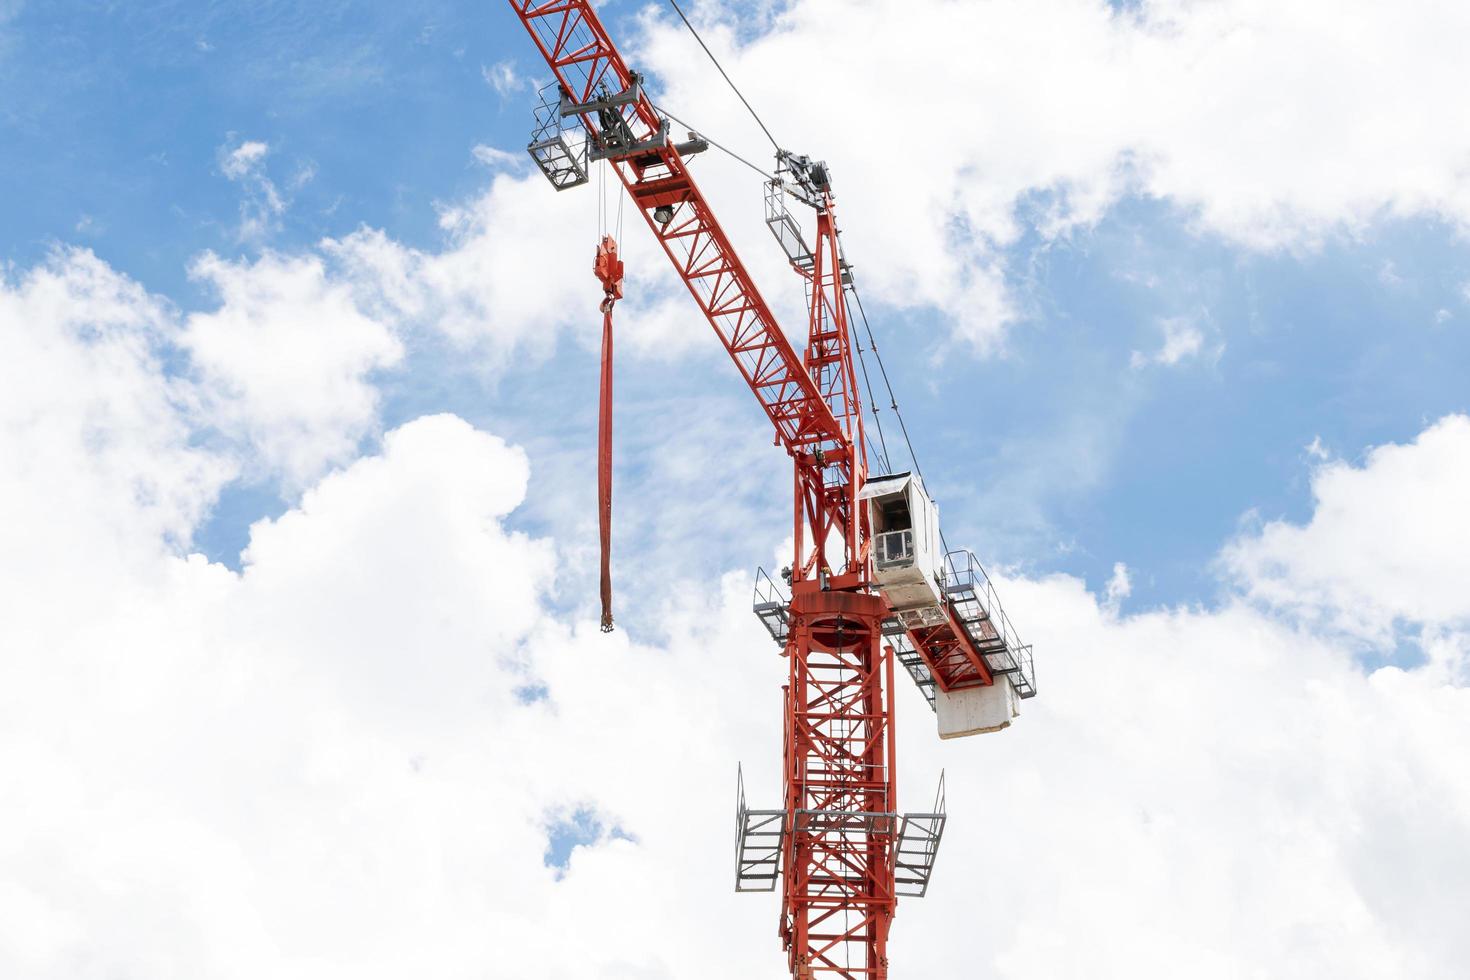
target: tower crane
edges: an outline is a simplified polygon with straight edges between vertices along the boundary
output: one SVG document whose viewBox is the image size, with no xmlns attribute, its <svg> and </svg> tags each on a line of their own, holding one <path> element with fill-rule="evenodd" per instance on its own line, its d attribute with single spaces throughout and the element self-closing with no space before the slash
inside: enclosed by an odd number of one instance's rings
<svg viewBox="0 0 1470 980">
<path fill-rule="evenodd" d="M 777 809 L 748 808 L 742 778 L 737 778 L 736 891 L 781 891 L 780 934 L 793 980 L 882 980 L 888 976 L 888 935 L 899 897 L 926 893 L 946 821 L 943 776 L 933 807 L 918 813 L 898 810 L 893 699 L 895 660 L 906 669 L 936 713 L 941 738 L 1006 729 L 1036 690 L 1031 647 L 1020 642 L 979 563 L 968 551 L 945 552 L 936 507 L 917 472 L 871 474 L 848 305 L 856 287 L 840 243 L 831 174 L 825 163 L 781 150 L 765 191 L 766 221 L 806 288 L 808 325 L 805 348 L 798 352 L 784 333 L 694 179 L 689 162 L 711 142 L 692 133 L 683 143 L 671 138 L 671 117 L 659 110 L 613 43 L 590 0 L 510 0 L 511 6 L 553 74 L 527 150 L 557 191 L 588 183 L 590 164 L 606 160 L 765 413 L 793 468 L 793 558 L 778 584 L 760 571 L 753 608 L 789 664 L 784 699 L 784 799 Z M 595 270 L 604 287 L 603 393 L 599 431 L 604 628 L 611 628 L 606 558 L 609 494 L 611 309 L 621 293 L 622 265 L 611 237 L 602 239 Z M 787 202 L 810 211 L 815 226 L 811 244 Z"/>
</svg>

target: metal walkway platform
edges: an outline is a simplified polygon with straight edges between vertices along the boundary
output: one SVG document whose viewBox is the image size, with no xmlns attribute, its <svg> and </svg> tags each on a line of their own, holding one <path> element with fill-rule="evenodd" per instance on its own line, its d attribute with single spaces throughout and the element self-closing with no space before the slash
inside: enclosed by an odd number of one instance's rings
<svg viewBox="0 0 1470 980">
<path fill-rule="evenodd" d="M 942 772 L 933 810 L 928 813 L 908 813 L 903 816 L 894 846 L 894 861 L 896 893 L 901 896 L 922 897 L 926 894 L 933 872 L 946 821 L 945 778 Z"/>
<path fill-rule="evenodd" d="M 566 128 L 561 112 L 561 99 L 558 85 L 554 83 L 543 88 L 540 93 L 540 102 L 535 111 L 536 124 L 527 150 L 540 170 L 557 191 L 565 190 L 588 182 L 587 146 L 579 125 L 573 131 Z"/>
<path fill-rule="evenodd" d="M 752 609 L 775 641 L 784 647 L 789 635 L 789 599 L 763 569 L 758 567 Z"/>
<path fill-rule="evenodd" d="M 897 618 L 890 618 L 881 625 L 887 643 L 893 648 L 896 660 L 909 674 L 920 691 L 925 697 L 931 709 L 935 710 L 935 692 L 936 683 L 927 665 L 909 640 L 906 630 Z"/>
<path fill-rule="evenodd" d="M 784 810 L 752 810 L 747 807 L 743 785 L 743 772 L 737 768 L 737 826 L 735 891 L 740 892 L 774 892 L 781 870 L 782 847 L 786 828 L 786 814 Z"/>
<path fill-rule="evenodd" d="M 969 635 L 994 675 L 1008 677 L 1020 699 L 1035 697 L 1036 690 L 1032 647 L 1021 642 L 1000 604 L 998 596 L 978 560 L 967 550 L 957 550 L 946 554 L 944 590 Z"/>
<path fill-rule="evenodd" d="M 947 820 L 944 776 L 942 772 L 934 805 L 930 812 L 900 814 L 851 811 L 797 810 L 792 822 L 785 810 L 753 810 L 747 806 L 743 783 L 743 771 L 737 768 L 736 892 L 775 892 L 781 874 L 786 833 L 815 834 L 829 842 L 842 841 L 845 846 L 867 847 L 875 837 L 892 848 L 896 894 L 907 897 L 924 897 L 929 887 Z"/>
</svg>

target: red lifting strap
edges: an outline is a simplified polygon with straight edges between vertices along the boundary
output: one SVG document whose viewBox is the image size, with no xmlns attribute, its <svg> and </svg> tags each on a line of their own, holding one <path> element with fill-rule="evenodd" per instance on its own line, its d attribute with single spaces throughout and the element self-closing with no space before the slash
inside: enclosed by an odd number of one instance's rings
<svg viewBox="0 0 1470 980">
<path fill-rule="evenodd" d="M 601 558 L 600 566 L 601 628 L 604 633 L 613 630 L 610 560 L 612 472 L 612 436 L 613 352 L 612 313 L 615 302 L 622 297 L 623 262 L 618 258 L 617 245 L 612 236 L 604 236 L 597 249 L 594 272 L 605 288 L 601 309 L 604 315 L 600 376 L 598 433 L 598 506 Z"/>
</svg>

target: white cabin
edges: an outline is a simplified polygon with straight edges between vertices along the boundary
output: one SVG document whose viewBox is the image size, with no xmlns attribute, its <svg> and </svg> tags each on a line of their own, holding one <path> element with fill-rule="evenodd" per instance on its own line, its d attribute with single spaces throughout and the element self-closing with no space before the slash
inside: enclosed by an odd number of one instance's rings
<svg viewBox="0 0 1470 980">
<path fill-rule="evenodd" d="M 938 509 L 926 492 L 918 474 L 903 473 L 872 478 L 859 493 L 859 500 L 865 502 L 872 535 L 876 583 L 892 609 L 906 627 L 937 625 L 945 620 L 942 585 L 944 555 L 939 533 Z"/>
</svg>

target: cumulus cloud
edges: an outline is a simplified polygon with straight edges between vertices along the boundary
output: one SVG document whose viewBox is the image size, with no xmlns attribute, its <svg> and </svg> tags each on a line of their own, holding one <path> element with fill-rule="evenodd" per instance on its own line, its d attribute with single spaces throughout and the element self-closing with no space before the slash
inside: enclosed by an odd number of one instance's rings
<svg viewBox="0 0 1470 980">
<path fill-rule="evenodd" d="M 200 418 L 151 349 L 191 326 L 87 253 L 64 253 L 0 289 L 0 317 L 21 339 L 3 364 L 4 595 L 14 598 L 0 622 L 0 713 L 13 733 L 0 749 L 0 777 L 13 799 L 0 824 L 0 974 L 41 978 L 95 975 L 344 977 L 525 975 L 594 978 L 781 975 L 773 898 L 731 893 L 730 795 L 735 760 L 744 759 L 752 800 L 777 802 L 782 661 L 749 613 L 750 580 L 742 572 L 668 596 L 659 640 L 596 631 L 593 619 L 554 611 L 554 542 L 507 530 L 535 463 L 518 449 L 449 415 L 414 419 L 309 488 L 289 512 L 255 526 L 239 573 L 180 548 L 229 470 L 228 457 L 198 447 Z M 942 744 L 916 691 L 899 690 L 904 798 L 922 801 L 947 767 L 951 819 L 930 897 L 903 904 L 892 953 L 913 974 L 1034 978 L 1175 976 L 1182 961 L 1199 977 L 1458 978 L 1470 948 L 1456 917 L 1470 898 L 1470 778 L 1450 747 L 1470 740 L 1470 696 L 1453 665 L 1469 658 L 1461 569 L 1449 543 L 1466 539 L 1454 516 L 1470 421 L 1453 416 L 1409 443 L 1317 471 L 1317 511 L 1305 526 L 1271 525 L 1226 549 L 1240 588 L 1215 608 L 1117 612 L 1129 578 L 1121 566 L 1100 599 L 1071 577 L 1000 582 L 1011 614 L 1038 646 L 1042 692 L 1006 734 Z M 1432 621 L 1425 664 L 1365 671 L 1338 629 L 1294 611 L 1311 604 L 1335 615 L 1375 601 L 1379 611 Z M 243 398 L 244 423 L 272 425 L 268 404 Z M 1384 564 L 1405 581 L 1387 592 L 1369 587 Z M 317 291 L 312 270 L 285 269 Z"/>
<path fill-rule="evenodd" d="M 379 391 L 369 380 L 399 364 L 404 354 L 397 325 L 357 306 L 349 286 L 331 279 L 321 257 L 265 254 L 255 261 L 229 262 L 207 252 L 192 265 L 190 275 L 216 292 L 214 307 L 184 315 L 84 249 L 61 250 L 0 292 L 0 318 L 13 329 L 13 345 L 27 347 L 8 362 L 12 399 L 4 405 L 17 421 L 30 418 L 38 428 L 57 427 L 56 448 L 14 460 L 17 467 L 51 465 L 81 473 L 107 464 L 120 499 L 146 501 L 172 539 L 185 541 L 222 482 L 241 474 L 281 480 L 294 491 L 355 454 L 360 440 L 376 431 Z M 198 438 L 174 452 L 135 441 L 159 436 L 154 420 L 165 420 Z M 62 449 L 73 444 L 71 432 L 84 432 L 94 457 L 65 464 Z M 57 391 L 57 378 L 72 377 L 89 398 L 78 404 Z M 114 429 L 112 423 L 131 419 L 135 424 Z"/>
<path fill-rule="evenodd" d="M 390 329 L 358 308 L 347 285 L 330 281 L 321 259 L 314 256 L 287 257 L 269 253 L 253 262 L 228 262 L 211 253 L 196 260 L 190 274 L 218 292 L 219 308 L 189 315 L 179 338 L 203 382 L 200 399 L 209 419 L 222 433 L 251 443 L 253 454 L 270 473 L 282 475 L 290 486 L 300 486 L 326 467 L 346 460 L 377 421 L 378 390 L 367 381 L 371 373 L 395 366 L 403 356 L 403 345 Z"/>
<path fill-rule="evenodd" d="M 168 307 L 85 249 L 62 250 L 12 282 L 0 278 L 0 314 L 9 353 L 0 362 L 0 430 L 8 433 L 0 483 L 5 521 L 0 522 L 0 552 L 5 553 L 6 592 L 11 598 L 55 584 L 54 600 L 63 603 L 67 578 L 110 574 L 167 543 L 184 544 L 222 486 L 234 473 L 234 465 L 190 443 L 190 390 L 162 375 L 162 359 L 178 336 Z"/>
<path fill-rule="evenodd" d="M 457 346 L 477 349 L 481 371 L 494 375 L 515 355 L 534 357 L 549 354 L 560 335 L 568 331 L 592 346 L 600 332 L 599 290 L 589 270 L 596 243 L 586 198 L 552 192 L 539 173 L 499 172 L 482 195 L 441 210 L 440 225 L 446 240 L 438 250 L 407 247 L 380 230 L 364 228 L 343 238 L 323 240 L 319 250 L 332 261 L 334 276 L 381 316 L 442 336 Z M 707 335 L 688 329 L 687 300 L 652 235 L 636 233 L 624 237 L 622 252 L 628 258 L 627 298 L 619 308 L 620 339 L 632 353 L 668 357 L 709 349 Z M 500 150 L 475 154 L 483 161 L 503 166 L 508 162 Z"/>
<path fill-rule="evenodd" d="M 1469 784 L 1445 746 L 1461 744 L 1470 732 L 1470 695 L 1429 669 L 1362 672 L 1344 650 L 1258 610 L 1228 603 L 1216 611 L 1156 611 L 1114 618 L 1072 580 L 1004 583 L 1008 611 L 1037 643 L 1041 694 L 1026 706 L 1011 741 L 944 746 L 952 814 L 935 889 L 900 918 L 906 963 L 921 976 L 968 970 L 999 977 L 1168 977 L 1187 961 L 1191 975 L 1222 979 L 1245 976 L 1452 977 L 1463 954 L 1447 909 L 1464 899 Z M 941 940 L 968 913 L 985 953 L 972 968 Z M 906 766 L 920 765 L 927 746 L 906 744 L 898 751 Z M 1464 637 L 1446 644 L 1443 656 L 1465 656 Z"/>
<path fill-rule="evenodd" d="M 959 5 L 940 0 L 800 0 L 782 8 L 766 29 L 736 31 L 731 7 L 704 4 L 703 34 L 779 140 L 832 162 L 852 257 L 871 286 L 900 305 L 931 305 L 953 318 L 955 331 L 982 349 L 992 349 L 1025 307 L 1025 295 L 1007 286 L 1007 252 L 1029 230 L 1046 242 L 1097 221 L 1124 194 L 1165 201 L 1197 229 L 1249 249 L 1311 248 L 1333 234 L 1355 235 L 1382 217 L 1425 216 L 1470 224 L 1470 104 L 1461 98 L 1460 39 L 1470 30 L 1470 10 L 1461 5 L 1304 2 L 1285 6 L 1260 0 L 1159 0 L 1118 6 L 1095 0 L 1019 0 Z M 738 147 L 755 151 L 765 140 L 676 18 L 649 19 L 638 62 L 659 71 L 672 110 Z M 817 111 L 822 101 L 790 97 L 797 90 L 841 92 L 845 112 Z M 964 57 L 937 56 L 940 35 L 963 44 Z M 887 128 L 850 124 L 855 113 Z"/>
<path fill-rule="evenodd" d="M 1462 585 L 1470 576 L 1470 558 L 1463 544 L 1470 539 L 1470 519 L 1463 502 L 1470 498 L 1470 418 L 1454 414 L 1429 427 L 1412 442 L 1372 448 L 1360 466 L 1346 461 L 1325 461 L 1313 472 L 1314 515 L 1305 525 L 1275 520 L 1233 542 L 1221 556 L 1225 566 L 1252 598 L 1294 613 L 1328 622 L 1364 638 L 1382 643 L 1400 622 L 1416 627 L 1463 629 L 1470 620 L 1470 595 Z"/>
</svg>

